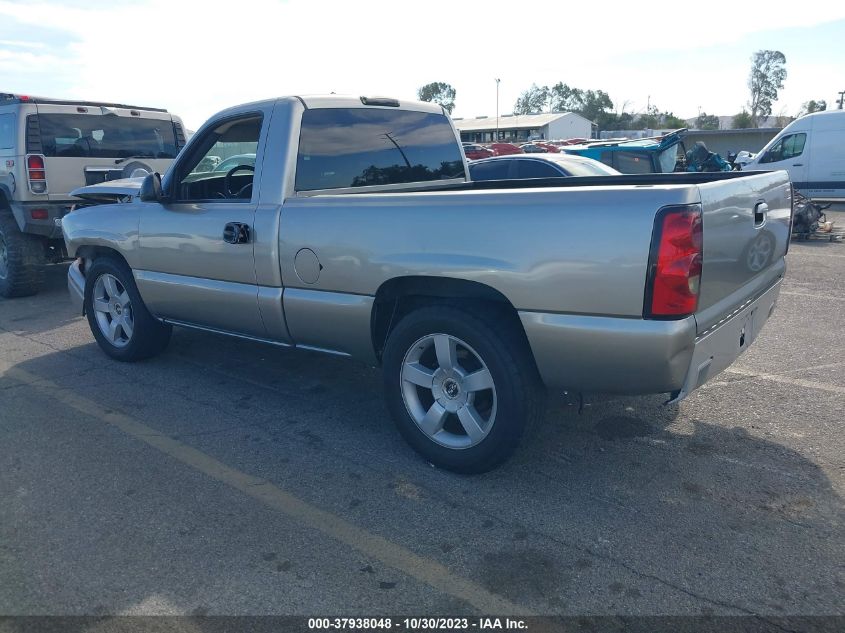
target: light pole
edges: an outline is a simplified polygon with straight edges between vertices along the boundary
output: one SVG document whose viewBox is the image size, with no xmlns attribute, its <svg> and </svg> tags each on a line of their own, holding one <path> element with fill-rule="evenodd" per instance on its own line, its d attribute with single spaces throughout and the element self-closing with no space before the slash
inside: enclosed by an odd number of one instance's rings
<svg viewBox="0 0 845 633">
<path fill-rule="evenodd" d="M 495 142 L 499 142 L 499 90 L 500 78 L 495 78 L 496 86 L 496 135 Z"/>
</svg>

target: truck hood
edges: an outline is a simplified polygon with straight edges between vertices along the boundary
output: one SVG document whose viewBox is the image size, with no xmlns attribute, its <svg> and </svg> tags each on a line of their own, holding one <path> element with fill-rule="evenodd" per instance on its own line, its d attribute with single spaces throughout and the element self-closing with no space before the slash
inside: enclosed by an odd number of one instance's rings
<svg viewBox="0 0 845 633">
<path fill-rule="evenodd" d="M 108 203 L 120 201 L 127 197 L 136 197 L 140 190 L 144 177 L 137 177 L 103 182 L 78 188 L 70 192 L 72 196 L 98 202 Z"/>
</svg>

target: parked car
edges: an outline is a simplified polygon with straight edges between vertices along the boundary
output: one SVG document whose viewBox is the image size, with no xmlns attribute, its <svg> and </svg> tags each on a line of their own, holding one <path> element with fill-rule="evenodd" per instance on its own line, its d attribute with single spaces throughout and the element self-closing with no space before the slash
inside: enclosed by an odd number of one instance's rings
<svg viewBox="0 0 845 633">
<path fill-rule="evenodd" d="M 7 297 L 27 296 L 38 292 L 43 280 L 45 263 L 60 261 L 66 257 L 60 221 L 79 200 L 74 200 L 69 192 L 81 186 L 166 170 L 186 141 L 181 120 L 165 110 L 110 103 L 53 99 L 0 92 L 0 295 Z"/>
<path fill-rule="evenodd" d="M 845 110 L 831 110 L 805 115 L 792 122 L 780 132 L 757 154 L 743 159 L 741 165 L 743 170 L 772 170 L 783 169 L 787 171 L 795 187 L 803 194 L 812 199 L 840 201 L 845 198 L 845 125 Z"/>
<path fill-rule="evenodd" d="M 495 156 L 495 152 L 492 150 L 483 146 L 475 144 L 468 144 L 464 143 L 462 147 L 465 155 L 468 159 L 473 160 L 481 159 Z"/>
<path fill-rule="evenodd" d="M 622 175 L 618 171 L 597 161 L 584 157 L 562 154 L 535 154 L 494 157 L 476 161 L 469 165 L 470 176 L 473 181 L 514 179 L 545 178 L 581 176 L 603 176 Z"/>
<path fill-rule="evenodd" d="M 133 361 L 158 354 L 167 346 L 174 324 L 286 347 L 298 347 L 351 357 L 382 367 L 388 408 L 404 438 L 433 465 L 462 472 L 487 471 L 511 455 L 528 423 L 542 419 L 544 388 L 639 394 L 668 392 L 676 402 L 730 365 L 754 340 L 771 313 L 782 284 L 791 218 L 791 188 L 786 172 L 747 174 L 743 172 L 566 178 L 542 181 L 468 182 L 466 162 L 449 116 L 437 104 L 334 96 L 288 97 L 231 107 L 206 121 L 165 174 L 125 182 L 122 194 L 130 203 L 79 208 L 65 217 L 63 227 L 69 253 L 77 259 L 68 270 L 68 287 L 77 312 L 86 315 L 94 338 L 105 354 L 119 361 Z M 255 147 L 255 172 L 197 172 L 205 155 L 222 156 L 231 143 Z M 764 234 L 772 242 L 755 270 L 748 269 L 744 254 Z M 97 185 L 73 192 L 85 198 Z"/>
<path fill-rule="evenodd" d="M 534 141 L 533 144 L 544 149 L 549 153 L 556 153 L 560 152 L 560 148 L 557 146 L 549 142 L 538 141 Z"/>
<path fill-rule="evenodd" d="M 560 147 L 563 152 L 588 157 L 604 163 L 623 173 L 630 174 L 669 173 L 675 171 L 679 158 L 684 156 L 686 152 L 682 139 L 688 129 L 682 128 L 659 138 L 624 140 L 589 141 L 579 145 L 569 145 Z"/>
<path fill-rule="evenodd" d="M 525 153 L 548 153 L 548 150 L 546 148 L 534 143 L 526 143 L 519 146 L 520 149 Z"/>
<path fill-rule="evenodd" d="M 488 146 L 493 151 L 496 156 L 504 155 L 519 154 L 524 153 L 522 149 L 515 145 L 510 143 L 493 143 Z"/>
</svg>

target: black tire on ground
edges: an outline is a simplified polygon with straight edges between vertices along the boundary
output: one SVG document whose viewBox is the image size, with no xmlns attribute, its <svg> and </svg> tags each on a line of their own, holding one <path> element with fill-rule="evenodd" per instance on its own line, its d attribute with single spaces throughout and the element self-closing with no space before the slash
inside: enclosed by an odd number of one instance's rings
<svg viewBox="0 0 845 633">
<path fill-rule="evenodd" d="M 130 362 L 149 358 L 159 354 L 167 347 L 171 336 L 172 327 L 157 320 L 149 313 L 139 293 L 131 271 L 127 264 L 118 258 L 105 256 L 96 259 L 86 271 L 86 281 L 84 293 L 84 306 L 90 328 L 100 348 L 111 358 L 121 361 Z M 94 307 L 94 294 L 98 279 L 108 274 L 119 283 L 118 290 L 128 293 L 132 326 L 131 335 L 122 334 L 127 340 L 120 346 L 109 340 L 102 330 L 98 322 L 98 314 Z M 100 314 L 109 321 L 114 319 L 113 315 Z M 127 309 L 122 307 L 122 313 Z"/>
<path fill-rule="evenodd" d="M 0 295 L 8 298 L 34 295 L 38 293 L 44 283 L 45 249 L 45 240 L 41 237 L 22 233 L 19 229 L 16 220 L 10 211 L 0 209 Z"/>
<path fill-rule="evenodd" d="M 390 333 L 383 355 L 384 382 L 387 405 L 400 432 L 412 447 L 434 466 L 461 473 L 480 473 L 490 470 L 508 459 L 516 449 L 525 429 L 540 420 L 544 410 L 544 390 L 523 332 L 515 320 L 495 309 L 489 310 L 472 307 L 444 305 L 435 305 L 415 310 L 403 318 Z M 478 443 L 465 448 L 452 448 L 437 442 L 422 430 L 415 420 L 403 395 L 402 367 L 411 349 L 422 349 L 418 344 L 424 338 L 435 334 L 446 334 L 467 344 L 489 370 L 495 389 L 496 404 L 491 415 L 492 423 L 486 436 Z"/>
</svg>

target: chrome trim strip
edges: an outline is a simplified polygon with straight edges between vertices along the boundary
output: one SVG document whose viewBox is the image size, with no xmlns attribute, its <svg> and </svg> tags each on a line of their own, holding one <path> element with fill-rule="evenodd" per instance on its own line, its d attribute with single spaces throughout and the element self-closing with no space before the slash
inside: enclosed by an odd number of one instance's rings
<svg viewBox="0 0 845 633">
<path fill-rule="evenodd" d="M 161 322 L 175 326 L 198 330 L 212 333 L 225 335 L 248 340 L 256 342 L 269 344 L 281 347 L 289 348 L 294 346 L 288 343 L 234 332 L 214 328 L 168 318 L 160 319 Z"/>
</svg>

